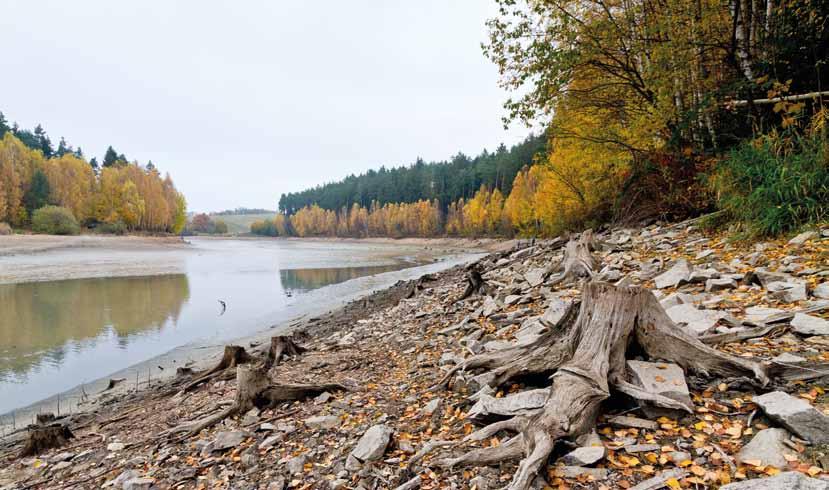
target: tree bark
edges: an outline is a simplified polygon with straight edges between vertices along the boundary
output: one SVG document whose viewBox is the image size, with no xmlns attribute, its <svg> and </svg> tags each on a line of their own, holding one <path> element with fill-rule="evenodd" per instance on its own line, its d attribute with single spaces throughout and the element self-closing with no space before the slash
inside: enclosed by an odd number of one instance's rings
<svg viewBox="0 0 829 490">
<path fill-rule="evenodd" d="M 69 442 L 74 436 L 68 427 L 64 423 L 56 422 L 53 414 L 48 413 L 37 415 L 37 424 L 33 424 L 28 427 L 29 436 L 20 454 L 20 457 L 26 457 L 36 455 L 50 449 L 61 447 Z"/>
<path fill-rule="evenodd" d="M 298 356 L 307 350 L 303 347 L 295 342 L 293 338 L 289 336 L 272 336 L 270 346 L 265 360 L 264 367 L 266 370 L 276 365 L 278 365 L 284 356 Z"/>
<path fill-rule="evenodd" d="M 227 345 L 224 349 L 223 357 L 217 365 L 186 385 L 183 389 L 184 392 L 190 392 L 202 383 L 222 374 L 227 370 L 250 362 L 254 359 L 247 353 L 243 347 L 234 345 Z"/>
<path fill-rule="evenodd" d="M 553 285 L 565 282 L 565 283 L 575 281 L 584 278 L 592 278 L 595 274 L 598 267 L 598 263 L 591 253 L 595 250 L 595 240 L 592 230 L 588 229 L 581 233 L 578 240 L 571 238 L 566 245 L 562 261 L 557 264 L 550 267 L 545 271 L 544 276 L 545 280 L 555 273 L 561 273 L 551 281 Z"/>
</svg>

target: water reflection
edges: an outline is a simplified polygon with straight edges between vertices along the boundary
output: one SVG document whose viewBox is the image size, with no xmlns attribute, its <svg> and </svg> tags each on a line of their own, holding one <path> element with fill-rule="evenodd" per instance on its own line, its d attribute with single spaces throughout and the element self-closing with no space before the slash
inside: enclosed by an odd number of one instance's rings
<svg viewBox="0 0 829 490">
<path fill-rule="evenodd" d="M 360 277 L 398 270 L 402 267 L 399 263 L 394 265 L 369 266 L 355 267 L 325 268 L 297 269 L 280 270 L 280 277 L 284 290 L 292 292 L 303 292 L 322 287 L 330 284 L 334 284 Z"/>
<path fill-rule="evenodd" d="M 161 329 L 166 323 L 175 324 L 183 306 L 190 296 L 188 277 L 183 274 L 161 276 L 72 280 L 49 282 L 0 285 L 0 380 L 6 381 L 24 375 L 34 366 L 45 362 L 54 365 L 60 365 L 69 351 L 79 351 L 102 336 L 114 336 L 119 348 L 126 348 L 129 336 Z"/>
</svg>

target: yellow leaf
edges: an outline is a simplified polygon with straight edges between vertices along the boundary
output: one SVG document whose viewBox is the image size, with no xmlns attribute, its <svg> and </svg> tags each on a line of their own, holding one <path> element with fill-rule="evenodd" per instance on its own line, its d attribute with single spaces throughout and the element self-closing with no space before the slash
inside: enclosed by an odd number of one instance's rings
<svg viewBox="0 0 829 490">
<path fill-rule="evenodd" d="M 670 478 L 664 483 L 672 490 L 681 490 L 681 486 L 679 482 L 676 478 Z"/>
</svg>

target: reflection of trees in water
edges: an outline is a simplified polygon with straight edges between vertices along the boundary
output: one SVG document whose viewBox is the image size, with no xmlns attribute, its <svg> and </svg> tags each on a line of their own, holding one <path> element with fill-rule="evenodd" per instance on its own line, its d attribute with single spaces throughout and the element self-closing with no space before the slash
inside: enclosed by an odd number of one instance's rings
<svg viewBox="0 0 829 490">
<path fill-rule="evenodd" d="M 385 265 L 383 266 L 372 266 L 352 267 L 280 270 L 280 273 L 282 285 L 285 290 L 300 291 L 305 291 L 345 281 L 359 277 L 402 269 L 402 265 Z"/>
<path fill-rule="evenodd" d="M 21 373 L 45 359 L 59 364 L 65 356 L 69 341 L 80 342 L 97 337 L 109 329 L 118 337 L 118 345 L 125 346 L 128 342 L 128 335 L 161 328 L 167 320 L 177 321 L 183 305 L 189 298 L 189 284 L 185 274 L 174 275 L 120 278 L 87 279 L 7 285 L 0 285 L 0 377 L 9 372 Z"/>
</svg>

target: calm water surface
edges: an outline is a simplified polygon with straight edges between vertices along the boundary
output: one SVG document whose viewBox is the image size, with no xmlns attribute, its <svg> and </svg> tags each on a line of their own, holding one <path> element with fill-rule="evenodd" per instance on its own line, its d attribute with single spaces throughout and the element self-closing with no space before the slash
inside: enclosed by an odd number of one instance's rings
<svg viewBox="0 0 829 490">
<path fill-rule="evenodd" d="M 177 263 L 182 273 L 157 276 L 82 279 L 0 285 L 0 413 L 15 409 L 161 354 L 175 347 L 195 342 L 218 343 L 249 334 L 266 327 L 268 319 L 287 305 L 312 297 L 310 291 L 359 277 L 401 269 L 415 263 L 399 258 L 400 250 L 382 244 L 193 239 L 193 251 L 158 251 L 158 259 Z M 76 254 L 95 254 L 95 250 L 77 250 Z M 219 299 L 227 305 L 223 313 Z M 145 260 L 155 260 L 150 253 Z"/>
</svg>

